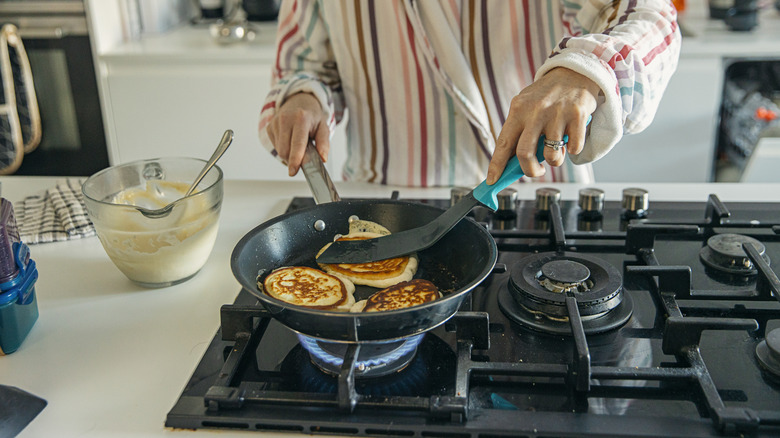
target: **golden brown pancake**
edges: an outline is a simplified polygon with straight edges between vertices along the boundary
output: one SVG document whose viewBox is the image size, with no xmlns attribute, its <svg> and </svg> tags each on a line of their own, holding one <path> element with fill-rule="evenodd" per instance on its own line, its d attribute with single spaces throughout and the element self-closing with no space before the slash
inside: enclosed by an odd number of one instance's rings
<svg viewBox="0 0 780 438">
<path fill-rule="evenodd" d="M 322 269 L 331 274 L 347 278 L 355 284 L 371 286 L 382 289 L 404 281 L 408 281 L 412 279 L 417 270 L 418 262 L 416 255 L 410 255 L 378 261 L 358 264 L 318 264 Z M 382 236 L 379 234 L 362 232 L 341 236 L 336 240 L 349 240 L 368 239 Z M 317 257 L 331 245 L 329 243 L 318 252 Z"/>
<path fill-rule="evenodd" d="M 406 308 L 432 301 L 441 297 L 441 294 L 433 283 L 427 280 L 421 279 L 412 279 L 414 280 L 402 282 L 379 291 L 370 296 L 367 300 L 363 300 L 357 303 L 352 307 L 351 312 L 369 312 L 386 311 Z"/>
<path fill-rule="evenodd" d="M 262 285 L 258 284 L 266 294 L 288 303 L 311 308 L 324 310 L 349 311 L 354 302 L 354 284 L 347 279 L 340 278 L 313 268 L 300 266 L 278 268 L 266 277 Z"/>
</svg>

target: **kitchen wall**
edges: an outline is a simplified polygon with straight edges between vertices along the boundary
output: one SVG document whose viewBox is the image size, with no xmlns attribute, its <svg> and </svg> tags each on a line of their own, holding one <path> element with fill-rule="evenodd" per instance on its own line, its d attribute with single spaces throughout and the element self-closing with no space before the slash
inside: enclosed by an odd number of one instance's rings
<svg viewBox="0 0 780 438">
<path fill-rule="evenodd" d="M 208 25 L 190 25 L 186 18 L 169 25 L 169 30 L 137 34 L 128 23 L 126 9 L 128 0 L 87 0 L 92 17 L 91 21 L 97 36 L 95 45 L 97 69 L 99 74 L 112 164 L 157 155 L 190 155 L 207 157 L 226 128 L 236 131 L 236 141 L 220 163 L 228 178 L 287 180 L 286 170 L 261 149 L 256 131 L 259 107 L 269 87 L 271 65 L 274 58 L 275 23 L 259 23 L 254 41 L 223 45 L 210 38 Z M 688 0 L 686 10 L 680 15 L 680 24 L 685 34 L 680 63 L 661 104 L 654 123 L 642 133 L 625 137 L 610 154 L 594 164 L 597 180 L 605 182 L 708 182 L 714 179 L 716 160 L 715 146 L 724 67 L 734 59 L 780 57 L 777 46 L 780 36 L 780 13 L 769 7 L 761 13 L 759 28 L 752 32 L 731 32 L 721 20 L 710 20 L 705 0 Z M 328 165 L 336 180 L 344 159 L 343 148 L 333 147 L 334 154 Z M 174 15 L 184 0 L 165 0 L 169 14 Z M 346 143 L 344 133 L 341 128 L 333 141 L 335 145 Z"/>
</svg>

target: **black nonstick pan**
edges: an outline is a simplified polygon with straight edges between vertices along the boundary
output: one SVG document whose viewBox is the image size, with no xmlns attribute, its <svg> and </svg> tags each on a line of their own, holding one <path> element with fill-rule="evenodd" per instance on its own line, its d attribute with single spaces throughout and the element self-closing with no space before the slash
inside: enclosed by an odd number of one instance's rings
<svg viewBox="0 0 780 438">
<path fill-rule="evenodd" d="M 295 331 L 315 338 L 337 342 L 356 343 L 387 341 L 407 337 L 427 331 L 441 325 L 454 315 L 471 290 L 488 276 L 496 263 L 497 249 L 493 238 L 485 228 L 469 218 L 462 220 L 446 235 L 433 246 L 418 253 L 419 267 L 415 277 L 430 280 L 444 293 L 443 298 L 421 305 L 394 311 L 362 313 L 346 313 L 313 309 L 292 305 L 267 295 L 258 288 L 257 281 L 275 269 L 286 266 L 308 266 L 318 268 L 314 256 L 325 244 L 332 242 L 336 234 L 348 234 L 350 216 L 379 223 L 394 232 L 415 228 L 426 224 L 442 213 L 442 209 L 420 203 L 395 200 L 340 200 L 318 156 L 305 162 L 304 171 L 317 201 L 321 202 L 325 196 L 336 200 L 282 215 L 263 223 L 244 236 L 235 247 L 231 257 L 231 267 L 234 275 L 244 289 L 256 296 L 276 320 Z M 379 289 L 365 286 L 356 286 L 355 300 L 365 299 Z"/>
</svg>

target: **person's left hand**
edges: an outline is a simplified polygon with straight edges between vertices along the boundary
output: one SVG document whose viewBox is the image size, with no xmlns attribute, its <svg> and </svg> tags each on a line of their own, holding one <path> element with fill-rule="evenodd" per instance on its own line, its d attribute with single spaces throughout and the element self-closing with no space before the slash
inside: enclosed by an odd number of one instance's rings
<svg viewBox="0 0 780 438">
<path fill-rule="evenodd" d="M 568 144 L 556 151 L 549 147 L 545 147 L 544 154 L 545 160 L 552 166 L 559 166 L 563 164 L 566 152 L 577 154 L 581 152 L 584 146 L 588 117 L 595 111 L 600 90 L 599 86 L 585 76 L 568 69 L 560 67 L 551 70 L 517 95 L 512 100 L 507 118 L 498 137 L 496 147 L 488 169 L 487 183 L 491 185 L 497 182 L 512 155 L 516 156 L 525 175 L 532 177 L 542 176 L 545 172 L 544 167 L 538 162 L 536 155 L 539 138 L 543 134 L 548 140 L 562 140 L 566 134 L 569 138 Z"/>
</svg>

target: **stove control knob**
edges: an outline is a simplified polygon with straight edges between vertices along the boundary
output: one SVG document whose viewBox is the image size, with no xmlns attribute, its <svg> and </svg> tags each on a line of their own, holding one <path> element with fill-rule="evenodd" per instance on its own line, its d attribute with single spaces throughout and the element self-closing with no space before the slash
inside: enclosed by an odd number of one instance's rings
<svg viewBox="0 0 780 438">
<path fill-rule="evenodd" d="M 452 187 L 450 195 L 450 205 L 454 205 L 469 193 L 471 189 L 464 187 Z"/>
<path fill-rule="evenodd" d="M 511 188 L 507 188 L 500 191 L 497 195 L 498 206 L 496 212 L 496 213 L 506 215 L 510 215 L 515 214 L 516 203 L 518 196 L 517 190 Z"/>
<path fill-rule="evenodd" d="M 559 189 L 552 188 L 546 187 L 548 188 L 540 188 L 535 191 L 536 196 L 535 201 L 536 209 L 541 212 L 548 212 L 552 203 L 559 203 L 561 196 Z"/>
<path fill-rule="evenodd" d="M 578 204 L 581 209 L 583 214 L 590 215 L 600 215 L 604 207 L 604 203 L 605 195 L 604 191 L 596 188 L 584 188 L 579 191 Z"/>
<path fill-rule="evenodd" d="M 647 215 L 647 211 L 649 207 L 649 198 L 648 193 L 646 190 L 639 188 L 625 188 L 622 193 L 622 206 L 626 215 L 632 217 L 643 217 Z"/>
</svg>

